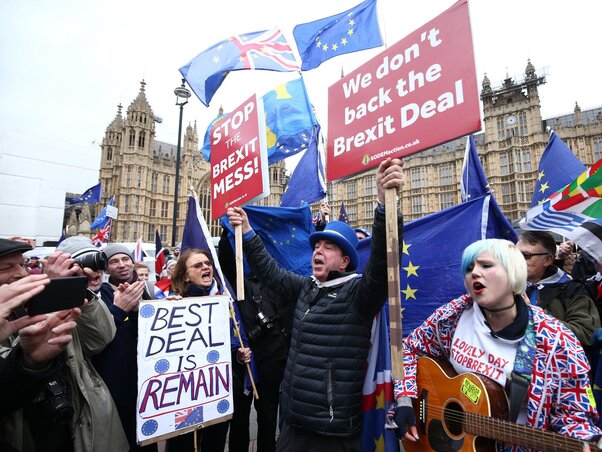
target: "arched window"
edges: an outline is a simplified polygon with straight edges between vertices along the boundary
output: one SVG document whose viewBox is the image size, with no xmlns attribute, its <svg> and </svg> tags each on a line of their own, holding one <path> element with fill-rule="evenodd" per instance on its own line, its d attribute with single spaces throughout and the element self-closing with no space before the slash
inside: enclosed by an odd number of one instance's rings
<svg viewBox="0 0 602 452">
<path fill-rule="evenodd" d="M 141 186 L 142 172 L 142 168 L 138 168 L 137 173 L 137 178 L 136 185 L 139 189 Z"/>
<path fill-rule="evenodd" d="M 106 157 L 107 161 L 111 161 L 112 159 L 113 152 L 112 147 L 108 147 L 107 150 L 107 155 Z"/>
<path fill-rule="evenodd" d="M 141 148 L 143 148 L 145 144 L 145 132 L 143 131 L 141 131 L 139 135 L 138 143 L 138 147 Z"/>
<path fill-rule="evenodd" d="M 157 191 L 158 193 L 158 173 L 154 172 L 152 173 L 151 182 L 151 191 L 156 193 Z"/>
<path fill-rule="evenodd" d="M 135 146 L 135 131 L 134 129 L 130 129 L 129 144 L 131 147 Z"/>
<path fill-rule="evenodd" d="M 130 187 L 131 183 L 131 166 L 128 166 L 126 169 L 126 187 Z"/>
</svg>

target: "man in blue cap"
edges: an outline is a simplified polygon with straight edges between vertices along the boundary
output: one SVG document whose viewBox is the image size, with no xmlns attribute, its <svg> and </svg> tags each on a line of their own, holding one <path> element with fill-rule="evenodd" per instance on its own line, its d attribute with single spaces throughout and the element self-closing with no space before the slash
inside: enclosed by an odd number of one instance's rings
<svg viewBox="0 0 602 452">
<path fill-rule="evenodd" d="M 294 300 L 295 309 L 291 343 L 285 371 L 281 401 L 284 418 L 277 451 L 309 450 L 316 451 L 360 451 L 362 389 L 365 373 L 373 317 L 379 312 L 387 297 L 387 266 L 384 205 L 385 189 L 390 188 L 400 189 L 403 184 L 402 161 L 398 159 L 387 159 L 379 166 L 376 174 L 378 206 L 375 211 L 370 257 L 362 275 L 355 272 L 359 263 L 356 232 L 348 225 L 339 221 L 329 222 L 323 231 L 312 233 L 309 240 L 313 249 L 311 277 L 305 277 L 281 269 L 265 249 L 260 239 L 251 228 L 244 210 L 238 207 L 227 209 L 231 226 L 242 225 L 244 253 L 253 272 L 262 283 L 286 300 Z M 402 243 L 402 220 L 398 217 L 398 243 Z"/>
</svg>

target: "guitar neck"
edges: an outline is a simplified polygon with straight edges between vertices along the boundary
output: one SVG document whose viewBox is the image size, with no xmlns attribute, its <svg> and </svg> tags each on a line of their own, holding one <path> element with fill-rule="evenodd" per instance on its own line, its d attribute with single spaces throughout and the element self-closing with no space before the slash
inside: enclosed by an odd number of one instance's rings
<svg viewBox="0 0 602 452">
<path fill-rule="evenodd" d="M 474 413 L 466 412 L 464 422 L 464 430 L 471 434 L 510 444 L 520 445 L 544 451 L 573 452 L 579 452 L 583 450 L 583 441 L 576 438 L 567 437 L 558 433 L 541 430 L 526 426 L 516 424 L 506 421 Z"/>
</svg>

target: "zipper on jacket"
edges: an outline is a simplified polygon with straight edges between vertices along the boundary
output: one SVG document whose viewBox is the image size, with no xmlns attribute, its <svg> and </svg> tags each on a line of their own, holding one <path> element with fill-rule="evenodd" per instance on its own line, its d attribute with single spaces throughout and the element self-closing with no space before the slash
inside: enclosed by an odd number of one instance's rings
<svg viewBox="0 0 602 452">
<path fill-rule="evenodd" d="M 334 418 L 333 401 L 332 375 L 332 363 L 329 363 L 327 376 L 327 380 L 326 385 L 327 383 L 327 400 L 329 407 L 330 422 L 332 422 Z"/>
<path fill-rule="evenodd" d="M 302 319 L 300 320 L 303 321 L 306 316 L 309 312 L 310 311 L 310 307 L 309 306 L 303 315 Z"/>
</svg>

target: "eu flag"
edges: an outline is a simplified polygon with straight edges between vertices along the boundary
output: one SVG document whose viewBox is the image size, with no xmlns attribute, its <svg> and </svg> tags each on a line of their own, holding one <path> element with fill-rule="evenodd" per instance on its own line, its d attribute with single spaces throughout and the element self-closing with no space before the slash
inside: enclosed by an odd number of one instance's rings
<svg viewBox="0 0 602 452">
<path fill-rule="evenodd" d="M 326 18 L 295 26 L 293 33 L 302 61 L 301 70 L 308 70 L 318 67 L 322 62 L 339 55 L 363 50 L 381 46 L 382 42 L 376 11 L 376 0 L 366 0 L 349 10 Z"/>
<path fill-rule="evenodd" d="M 302 78 L 298 78 L 280 85 L 266 94 L 262 98 L 264 108 L 266 124 L 266 139 L 268 150 L 268 161 L 270 165 L 283 159 L 306 150 L 310 146 L 312 137 L 314 133 L 314 127 L 318 124 L 308 99 L 307 92 Z M 210 129 L 219 122 L 226 115 L 221 115 L 214 119 L 207 128 L 202 149 L 203 157 L 210 162 Z"/>
<path fill-rule="evenodd" d="M 338 220 L 339 221 L 343 222 L 349 225 L 350 224 L 347 212 L 343 202 L 341 202 L 341 205 Z"/>
<path fill-rule="evenodd" d="M 101 183 L 100 183 L 86 190 L 81 196 L 70 199 L 69 202 L 70 204 L 81 203 L 94 203 L 100 201 L 101 189 Z"/>
<path fill-rule="evenodd" d="M 269 254 L 276 259 L 281 268 L 303 275 L 308 275 L 312 274 L 311 263 L 312 249 L 309 244 L 309 235 L 316 231 L 313 222 L 310 207 L 306 205 L 298 208 L 286 207 L 248 206 L 243 208 L 247 214 L 251 227 L 260 237 Z M 229 222 L 227 216 L 222 216 L 222 225 L 229 230 L 229 238 L 233 249 L 235 248 L 234 241 L 234 231 Z M 247 271 L 247 264 L 244 269 Z"/>
<path fill-rule="evenodd" d="M 537 177 L 531 202 L 530 208 L 538 205 L 542 203 L 557 191 L 574 180 L 587 169 L 553 130 L 551 130 L 548 144 L 542 155 L 537 172 Z"/>
<path fill-rule="evenodd" d="M 470 134 L 467 140 L 462 170 L 461 191 L 461 197 L 463 201 L 477 198 L 491 192 L 491 190 L 478 155 L 475 144 L 474 136 Z"/>
<path fill-rule="evenodd" d="M 317 125 L 311 138 L 309 147 L 298 163 L 288 183 L 287 188 L 282 198 L 280 207 L 299 207 L 304 203 L 311 204 L 324 198 L 326 190 L 323 165 L 318 148 L 318 140 L 320 128 Z"/>
<path fill-rule="evenodd" d="M 235 36 L 217 43 L 199 54 L 187 64 L 181 67 L 179 71 L 202 103 L 207 106 L 229 72 L 235 70 L 249 70 L 253 69 L 277 71 L 295 71 L 299 69 L 293 53 L 282 32 L 276 29 L 249 33 Z"/>
<path fill-rule="evenodd" d="M 110 219 L 107 215 L 107 206 L 112 206 L 114 202 L 114 197 L 112 197 L 108 202 L 106 206 L 102 209 L 98 216 L 95 219 L 90 226 L 90 229 L 101 228 L 103 228 L 107 223 Z"/>
<path fill-rule="evenodd" d="M 466 292 L 460 267 L 463 250 L 473 242 L 486 238 L 502 238 L 516 242 L 517 234 L 501 211 L 492 195 L 487 195 L 451 207 L 405 224 L 400 269 L 400 280 L 403 315 L 403 329 L 406 335 L 421 324 L 435 309 Z M 360 268 L 364 266 L 369 255 L 371 240 L 364 239 L 359 242 Z"/>
</svg>

